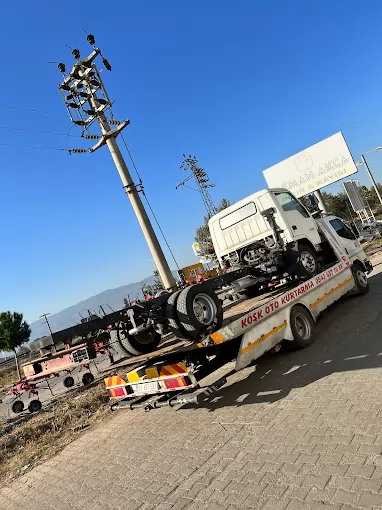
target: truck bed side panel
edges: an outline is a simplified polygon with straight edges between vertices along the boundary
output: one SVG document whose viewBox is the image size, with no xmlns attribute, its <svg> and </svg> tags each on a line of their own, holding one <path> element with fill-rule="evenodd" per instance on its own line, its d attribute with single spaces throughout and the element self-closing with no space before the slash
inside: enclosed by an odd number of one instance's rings
<svg viewBox="0 0 382 510">
<path fill-rule="evenodd" d="M 334 302 L 351 290 L 354 286 L 354 280 L 349 266 L 341 262 L 326 271 L 307 281 L 260 307 L 250 312 L 231 324 L 219 331 L 225 336 L 238 336 L 239 330 L 242 337 L 241 344 L 236 362 L 236 370 L 243 368 L 276 345 L 284 339 L 292 340 L 293 336 L 290 327 L 290 314 L 293 306 L 300 304 L 309 310 L 314 318 Z"/>
</svg>

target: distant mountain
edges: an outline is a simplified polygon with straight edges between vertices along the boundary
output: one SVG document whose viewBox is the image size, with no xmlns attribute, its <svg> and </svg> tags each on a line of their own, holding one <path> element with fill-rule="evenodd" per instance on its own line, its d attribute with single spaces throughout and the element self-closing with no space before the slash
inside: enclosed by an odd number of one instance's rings
<svg viewBox="0 0 382 510">
<path fill-rule="evenodd" d="M 141 286 L 141 282 L 136 282 L 113 289 L 107 290 L 78 303 L 53 315 L 49 316 L 48 320 L 53 332 L 59 331 L 74 325 L 80 323 L 81 317 L 87 317 L 89 313 L 96 314 L 100 313 L 100 306 L 104 307 L 105 313 L 118 310 L 123 308 L 123 299 L 129 295 L 133 299 L 137 297 L 142 298 Z M 31 323 L 30 326 L 32 331 L 31 336 L 31 340 L 45 336 L 49 334 L 47 326 L 42 319 Z M 142 281 L 148 285 L 153 284 L 154 276 L 150 276 Z M 173 270 L 173 276 L 178 277 L 177 272 Z"/>
</svg>

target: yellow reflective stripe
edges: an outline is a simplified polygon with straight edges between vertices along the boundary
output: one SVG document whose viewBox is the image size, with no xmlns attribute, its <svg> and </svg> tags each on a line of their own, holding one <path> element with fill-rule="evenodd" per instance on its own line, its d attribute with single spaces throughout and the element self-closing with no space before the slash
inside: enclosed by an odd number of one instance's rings
<svg viewBox="0 0 382 510">
<path fill-rule="evenodd" d="M 279 331 L 287 326 L 287 321 L 284 321 L 282 324 L 274 328 L 268 333 L 262 336 L 254 342 L 249 344 L 243 349 L 242 348 L 241 354 L 244 354 L 253 348 L 257 345 L 264 341 Z"/>
<path fill-rule="evenodd" d="M 175 375 L 179 373 L 178 370 L 175 369 L 173 365 L 167 365 L 161 368 L 161 373 L 162 371 L 163 370 L 168 372 L 172 375 Z"/>
<path fill-rule="evenodd" d="M 159 376 L 159 374 L 157 368 L 153 367 L 151 367 L 146 369 L 146 377 L 150 379 L 151 378 L 158 378 Z"/>
<path fill-rule="evenodd" d="M 106 379 L 105 377 L 104 382 L 107 388 L 112 388 L 116 386 L 126 385 L 126 382 L 119 376 L 112 376 L 107 378 Z"/>
<path fill-rule="evenodd" d="M 314 308 L 316 306 L 333 294 L 338 290 L 343 287 L 349 283 L 353 280 L 354 280 L 354 277 L 353 276 L 348 279 L 334 288 L 316 301 L 310 305 L 310 309 Z"/>
<path fill-rule="evenodd" d="M 220 344 L 224 342 L 224 338 L 221 334 L 220 332 L 216 332 L 212 334 L 211 333 L 210 337 L 213 341 L 216 344 Z"/>
<path fill-rule="evenodd" d="M 132 371 L 134 372 L 130 372 L 127 374 L 127 378 L 130 383 L 138 382 L 140 379 L 140 377 L 137 371 Z"/>
</svg>

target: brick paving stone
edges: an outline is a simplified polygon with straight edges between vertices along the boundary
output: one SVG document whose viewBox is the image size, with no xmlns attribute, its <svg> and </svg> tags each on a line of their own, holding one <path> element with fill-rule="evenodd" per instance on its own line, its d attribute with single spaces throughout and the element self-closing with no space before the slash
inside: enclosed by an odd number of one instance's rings
<svg viewBox="0 0 382 510">
<path fill-rule="evenodd" d="M 362 493 L 358 492 L 349 491 L 341 489 L 337 489 L 334 496 L 333 501 L 335 502 L 347 504 L 351 504 L 356 506 L 359 502 L 361 498 L 361 494 Z"/>
<path fill-rule="evenodd" d="M 351 490 L 354 484 L 356 479 L 355 477 L 342 476 L 333 475 L 330 479 L 328 485 L 328 487 L 339 489 L 347 490 Z"/>
<path fill-rule="evenodd" d="M 369 465 L 364 466 L 350 465 L 346 473 L 346 476 L 354 476 L 358 477 L 371 478 L 376 469 L 375 466 Z"/>
<path fill-rule="evenodd" d="M 382 486 L 382 480 L 381 478 L 377 478 L 369 479 L 361 477 L 357 477 L 354 484 L 353 489 L 353 490 L 358 491 L 358 490 L 374 492 L 374 493 L 378 493 L 380 490 Z"/>
<path fill-rule="evenodd" d="M 286 498 L 281 499 L 270 497 L 261 508 L 264 510 L 285 510 L 288 506 L 290 502 L 290 499 Z"/>
<path fill-rule="evenodd" d="M 324 489 L 328 483 L 330 479 L 330 475 L 323 475 L 319 476 L 313 475 L 307 475 L 303 480 L 301 485 L 307 487 L 316 487 L 320 489 Z"/>
<path fill-rule="evenodd" d="M 297 500 L 291 500 L 291 501 L 286 508 L 286 510 L 311 510 L 313 507 L 313 503 L 309 502 L 304 502 Z"/>
<path fill-rule="evenodd" d="M 368 492 L 364 492 L 361 498 L 359 503 L 361 507 L 365 507 L 382 508 L 382 495 L 380 494 L 376 494 Z"/>
</svg>

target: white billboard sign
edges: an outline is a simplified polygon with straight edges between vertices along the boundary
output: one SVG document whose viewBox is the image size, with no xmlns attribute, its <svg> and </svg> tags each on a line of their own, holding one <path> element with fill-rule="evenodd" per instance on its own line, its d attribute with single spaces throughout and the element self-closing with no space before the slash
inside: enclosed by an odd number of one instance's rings
<svg viewBox="0 0 382 510">
<path fill-rule="evenodd" d="M 357 169 L 342 133 L 340 132 L 285 160 L 263 171 L 264 176 L 269 188 L 284 188 L 288 189 L 297 197 L 301 197 L 356 173 Z"/>
</svg>

